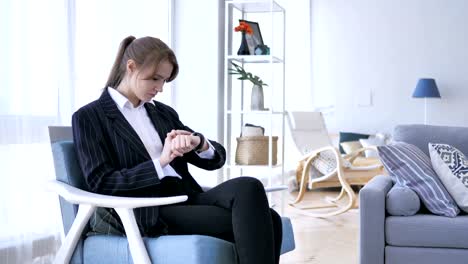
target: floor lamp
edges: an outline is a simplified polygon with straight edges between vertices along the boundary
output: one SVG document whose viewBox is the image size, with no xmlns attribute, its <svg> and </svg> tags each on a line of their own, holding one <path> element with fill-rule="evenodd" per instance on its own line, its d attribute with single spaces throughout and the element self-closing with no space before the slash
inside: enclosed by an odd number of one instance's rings
<svg viewBox="0 0 468 264">
<path fill-rule="evenodd" d="M 412 96 L 414 98 L 424 98 L 424 123 L 426 126 L 427 122 L 427 98 L 441 98 L 439 91 L 436 84 L 435 79 L 427 78 L 422 78 L 421 80 L 420 78 L 415 89 Z"/>
</svg>

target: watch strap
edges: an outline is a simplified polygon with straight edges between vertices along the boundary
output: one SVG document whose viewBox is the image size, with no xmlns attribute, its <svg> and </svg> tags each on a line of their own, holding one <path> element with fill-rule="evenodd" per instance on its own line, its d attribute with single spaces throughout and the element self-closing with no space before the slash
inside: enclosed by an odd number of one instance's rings
<svg viewBox="0 0 468 264">
<path fill-rule="evenodd" d="M 200 152 L 200 151 L 203 147 L 205 142 L 205 138 L 201 133 L 195 132 L 191 134 L 194 136 L 198 136 L 200 138 L 200 142 L 194 149 L 194 151 Z"/>
</svg>

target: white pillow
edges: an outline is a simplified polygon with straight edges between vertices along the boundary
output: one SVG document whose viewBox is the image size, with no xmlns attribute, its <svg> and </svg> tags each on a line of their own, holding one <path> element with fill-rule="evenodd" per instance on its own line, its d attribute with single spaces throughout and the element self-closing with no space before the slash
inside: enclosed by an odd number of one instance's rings
<svg viewBox="0 0 468 264">
<path fill-rule="evenodd" d="M 372 136 L 367 139 L 359 139 L 359 141 L 363 147 L 380 146 L 384 146 L 385 144 L 385 138 L 381 137 Z M 373 150 L 365 150 L 365 155 L 367 158 L 372 157 L 378 157 L 378 155 L 377 151 Z"/>
<path fill-rule="evenodd" d="M 349 154 L 363 147 L 361 143 L 358 141 L 348 141 L 346 142 L 341 142 L 340 145 L 343 149 L 346 154 Z"/>
<path fill-rule="evenodd" d="M 460 208 L 460 209 L 468 213 L 468 161 L 464 154 L 454 147 L 446 144 L 439 144 L 429 143 L 429 151 L 432 165 L 434 170 L 447 190 Z"/>
</svg>

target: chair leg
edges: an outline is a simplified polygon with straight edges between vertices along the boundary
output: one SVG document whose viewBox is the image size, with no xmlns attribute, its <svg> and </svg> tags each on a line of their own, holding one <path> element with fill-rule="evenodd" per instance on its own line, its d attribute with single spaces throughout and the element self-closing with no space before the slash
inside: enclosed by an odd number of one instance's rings
<svg viewBox="0 0 468 264">
<path fill-rule="evenodd" d="M 304 207 L 299 207 L 295 204 L 290 204 L 293 209 L 298 213 L 304 215 L 312 217 L 321 218 L 325 218 L 341 214 L 351 209 L 355 203 L 356 199 L 356 195 L 353 193 L 351 194 L 346 191 L 347 192 L 342 192 L 347 194 L 348 198 L 348 202 L 346 206 L 340 207 L 336 204 L 320 205 L 316 206 Z M 329 208 L 332 207 L 337 207 L 338 209 L 330 212 L 322 213 L 317 213 L 308 211 L 306 210 L 314 209 L 318 209 Z"/>
<path fill-rule="evenodd" d="M 73 254 L 77 243 L 81 235 L 83 230 L 91 216 L 94 212 L 96 208 L 95 206 L 84 204 L 79 206 L 77 214 L 73 223 L 67 235 L 55 257 L 54 263 L 58 264 L 69 263 L 71 258 Z"/>
<path fill-rule="evenodd" d="M 292 205 L 293 206 L 297 209 L 303 210 L 306 209 L 319 209 L 326 208 L 337 207 L 337 205 L 333 204 L 325 204 L 321 205 L 305 206 L 298 207 L 300 206 Z"/>
<path fill-rule="evenodd" d="M 338 206 L 338 201 L 342 199 L 346 193 L 345 189 L 343 188 L 342 188 L 339 195 L 336 197 L 326 197 L 325 200 L 330 203 L 335 205 Z M 352 208 L 358 208 L 357 201 L 357 197 L 356 197 L 352 206 Z"/>
<path fill-rule="evenodd" d="M 298 207 L 297 205 L 303 198 L 304 194 L 300 193 L 295 201 L 290 204 L 294 210 L 300 214 L 308 216 L 320 218 L 324 218 L 336 215 L 341 214 L 351 209 L 355 204 L 357 199 L 355 194 L 348 182 L 343 178 L 343 173 L 342 169 L 338 169 L 337 174 L 338 177 L 342 186 L 340 193 L 337 197 L 333 198 L 327 198 L 327 201 L 332 204 L 307 207 Z M 330 207 L 336 207 L 338 209 L 330 212 L 322 213 L 317 213 L 308 211 L 306 210 L 315 209 L 329 208 Z M 348 201 L 346 205 L 341 207 L 336 203 L 340 200 L 346 195 L 348 197 Z M 302 185 L 301 190 L 302 192 Z M 305 187 L 304 190 L 305 193 Z"/>
<path fill-rule="evenodd" d="M 336 197 L 335 198 L 327 197 L 326 200 L 331 203 L 335 203 L 334 204 L 341 199 L 342 199 L 345 193 L 345 189 L 343 188 L 341 188 L 340 194 Z"/>
<path fill-rule="evenodd" d="M 303 198 L 305 194 L 306 190 L 306 185 L 308 184 L 304 183 L 304 178 L 301 182 L 301 183 L 300 187 L 299 192 L 295 200 L 290 203 L 292 204 L 296 204 L 300 202 Z"/>
<path fill-rule="evenodd" d="M 134 215 L 133 209 L 123 208 L 115 208 L 115 209 L 122 221 L 128 241 L 130 250 L 134 263 L 151 264 L 151 261 L 148 254 L 142 238 Z"/>
<path fill-rule="evenodd" d="M 304 166 L 302 169 L 301 178 L 298 196 L 297 196 L 295 200 L 290 202 L 291 205 L 294 206 L 293 205 L 298 203 L 302 200 L 304 196 L 306 191 L 306 187 L 308 183 L 308 173 L 310 169 L 312 157 L 309 157 L 305 162 Z"/>
</svg>

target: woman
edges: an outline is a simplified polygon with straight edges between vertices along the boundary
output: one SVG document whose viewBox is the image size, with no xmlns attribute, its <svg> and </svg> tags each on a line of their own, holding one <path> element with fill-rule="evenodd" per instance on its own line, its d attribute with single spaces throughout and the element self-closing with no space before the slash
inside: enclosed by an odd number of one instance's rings
<svg viewBox="0 0 468 264">
<path fill-rule="evenodd" d="M 188 162 L 207 171 L 221 168 L 225 162 L 225 149 L 217 142 L 205 139 L 202 134 L 194 132 L 180 121 L 177 113 L 170 107 L 151 99 L 163 90 L 164 84 L 175 79 L 179 70 L 177 61 L 173 52 L 167 45 L 157 38 L 147 37 L 136 39 L 132 36 L 123 39 L 105 88 L 99 99 L 79 109 L 72 117 L 74 139 L 80 165 L 89 188 L 92 192 L 119 196 L 142 197 L 159 197 L 179 195 L 188 195 L 189 199 L 185 203 L 156 207 L 134 209 L 141 233 L 146 236 L 170 234 L 197 234 L 213 236 L 235 243 L 240 263 L 279 263 L 279 258 L 282 236 L 282 228 L 280 216 L 270 208 L 262 184 L 254 178 L 244 177 L 232 179 L 204 192 L 188 171 Z M 91 219 L 91 228 L 94 233 L 123 234 L 123 227 L 115 211 L 101 207 Z"/>
</svg>

